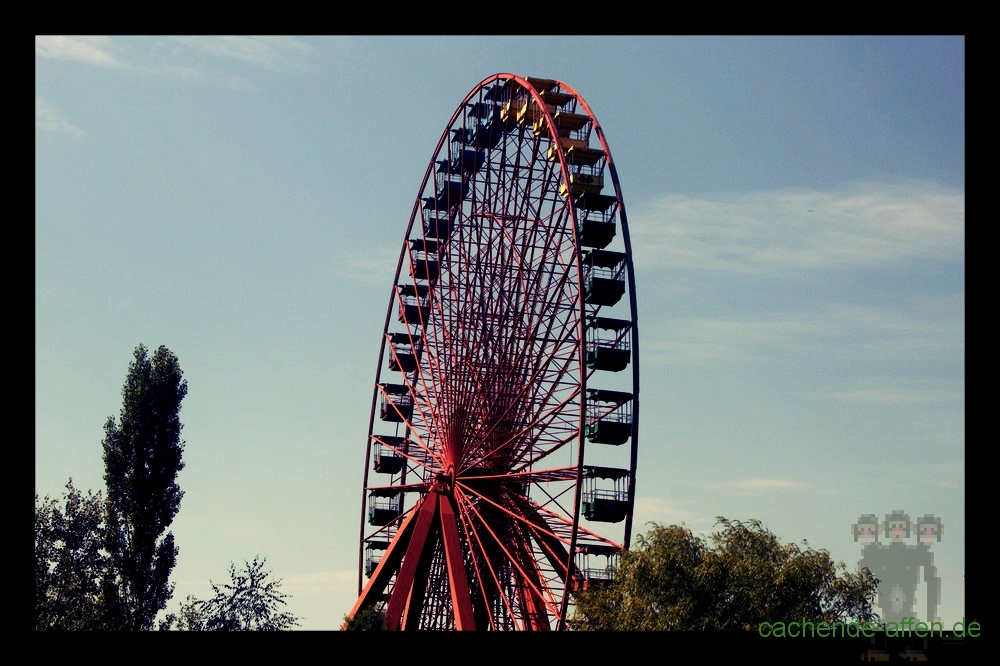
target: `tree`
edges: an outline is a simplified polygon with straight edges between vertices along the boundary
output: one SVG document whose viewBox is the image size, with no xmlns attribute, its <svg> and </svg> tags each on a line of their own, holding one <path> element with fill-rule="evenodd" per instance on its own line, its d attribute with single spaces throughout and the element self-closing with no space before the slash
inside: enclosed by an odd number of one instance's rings
<svg viewBox="0 0 1000 666">
<path fill-rule="evenodd" d="M 279 607 L 286 604 L 290 595 L 281 592 L 281 579 L 268 580 L 271 572 L 264 570 L 265 559 L 256 556 L 253 561 L 244 563 L 244 568 L 238 571 L 234 564 L 230 565 L 230 583 L 219 585 L 211 583 L 214 595 L 210 600 L 199 600 L 189 595 L 185 603 L 181 604 L 179 615 L 171 614 L 160 624 L 160 629 L 220 631 L 274 631 L 287 630 L 299 624 L 299 618 L 289 612 L 279 612 Z"/>
<path fill-rule="evenodd" d="M 637 548 L 622 554 L 620 566 L 613 582 L 604 586 L 595 586 L 577 594 L 573 628 L 588 630 L 756 630 L 761 622 L 822 621 L 878 621 L 872 608 L 877 594 L 877 580 L 866 570 L 856 574 L 848 572 L 844 563 L 834 564 L 826 550 L 800 549 L 796 544 L 783 544 L 756 519 L 745 523 L 718 517 L 719 530 L 712 534 L 710 542 L 681 526 L 654 525 L 646 535 L 639 535 Z"/>
<path fill-rule="evenodd" d="M 161 620 L 159 626 L 159 630 L 173 630 L 202 631 L 206 629 L 207 618 L 205 607 L 205 602 L 198 599 L 191 594 L 181 603 L 178 614 L 171 613 L 167 615 L 165 619 Z"/>
<path fill-rule="evenodd" d="M 43 500 L 35 496 L 35 630 L 83 630 L 100 628 L 97 607 L 107 563 L 107 556 L 102 550 L 104 535 L 104 501 L 100 492 L 96 494 L 89 490 L 86 496 L 75 488 L 70 478 L 61 501 L 46 496 Z"/>
<path fill-rule="evenodd" d="M 168 581 L 178 553 L 171 531 L 165 533 L 178 511 L 183 494 L 176 482 L 177 473 L 184 468 L 179 410 L 187 389 L 177 357 L 162 345 L 150 359 L 144 344 L 136 348 L 122 392 L 123 403 L 118 424 L 112 416 L 106 422 L 103 442 L 106 491 L 106 548 L 110 556 L 112 573 L 107 582 L 101 610 L 109 629 L 150 630 L 156 615 L 172 596 L 173 586 Z"/>
<path fill-rule="evenodd" d="M 352 619 L 345 615 L 344 620 L 343 630 L 348 631 L 385 631 L 385 614 L 374 606 L 369 606 L 358 611 Z"/>
</svg>

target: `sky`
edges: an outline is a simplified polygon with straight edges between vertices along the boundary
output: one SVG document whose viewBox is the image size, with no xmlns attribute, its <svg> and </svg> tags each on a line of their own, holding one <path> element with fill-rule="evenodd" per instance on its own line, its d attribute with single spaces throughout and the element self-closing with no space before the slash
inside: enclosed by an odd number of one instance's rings
<svg viewBox="0 0 1000 666">
<path fill-rule="evenodd" d="M 357 596 L 360 501 L 371 398 L 386 306 L 407 223 L 434 148 L 457 106 L 480 81 L 498 72 L 563 80 L 583 96 L 602 125 L 620 178 L 632 241 L 640 326 L 641 405 L 634 534 L 656 521 L 710 534 L 718 517 L 759 520 L 783 540 L 825 549 L 853 570 L 862 553 L 850 530 L 862 514 L 937 515 L 945 529 L 932 551 L 942 582 L 939 616 L 948 628 L 965 615 L 965 40 L 960 37 L 199 37 L 35 37 L 35 493 L 59 497 L 70 477 L 82 490 L 103 488 L 102 424 L 120 411 L 122 386 L 136 345 L 166 346 L 177 355 L 190 389 L 182 407 L 185 467 L 177 478 L 185 497 L 171 527 L 179 552 L 171 611 L 188 595 L 204 598 L 237 565 L 261 554 L 306 630 L 337 630 Z"/>
</svg>

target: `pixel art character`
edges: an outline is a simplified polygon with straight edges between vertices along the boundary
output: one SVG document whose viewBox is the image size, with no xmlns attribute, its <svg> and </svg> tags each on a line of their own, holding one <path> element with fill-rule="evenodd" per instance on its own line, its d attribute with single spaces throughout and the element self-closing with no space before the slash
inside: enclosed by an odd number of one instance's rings
<svg viewBox="0 0 1000 666">
<path fill-rule="evenodd" d="M 939 542 L 943 530 L 940 519 L 929 514 L 921 518 L 915 526 L 907 514 L 899 509 L 885 516 L 883 531 L 889 542 L 886 546 L 878 543 L 878 524 L 873 514 L 862 515 L 852 529 L 856 540 L 864 544 L 858 568 L 866 568 L 879 579 L 878 593 L 883 622 L 899 623 L 906 617 L 914 617 L 915 597 L 922 567 L 927 588 L 927 622 L 934 622 L 940 598 L 940 579 L 936 573 L 930 548 L 932 543 Z M 911 545 L 906 542 L 914 531 L 917 535 L 917 545 Z"/>
</svg>

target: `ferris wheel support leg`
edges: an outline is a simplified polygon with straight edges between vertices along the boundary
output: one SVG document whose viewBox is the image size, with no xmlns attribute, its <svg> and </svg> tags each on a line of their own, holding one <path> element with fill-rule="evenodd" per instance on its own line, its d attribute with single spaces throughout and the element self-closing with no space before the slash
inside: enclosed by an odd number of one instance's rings
<svg viewBox="0 0 1000 666">
<path fill-rule="evenodd" d="M 387 629 L 396 630 L 401 629 L 404 610 L 409 611 L 406 615 L 415 619 L 419 614 L 419 609 L 410 608 L 410 600 L 419 566 L 424 558 L 425 551 L 430 551 L 433 544 L 433 539 L 427 539 L 437 518 L 438 504 L 437 492 L 425 496 L 416 518 L 416 523 L 405 554 L 387 607 L 385 621 Z M 416 601 L 422 602 L 422 594 L 418 593 Z M 426 574 L 422 583 L 426 584 Z"/>
<path fill-rule="evenodd" d="M 440 513 L 442 537 L 454 612 L 456 630 L 476 630 L 472 601 L 464 567 L 464 561 L 457 526 L 454 508 L 452 504 L 454 500 L 451 496 L 440 496 Z"/>
<path fill-rule="evenodd" d="M 406 608 L 402 617 L 401 628 L 405 630 L 415 630 L 420 629 L 420 620 L 425 600 L 429 574 L 440 527 L 438 514 L 433 521 L 423 548 L 420 552 L 414 577 L 414 581 L 407 599 Z"/>
<path fill-rule="evenodd" d="M 375 604 L 398 567 L 406 550 L 413 530 L 414 522 L 419 510 L 418 505 L 404 521 L 397 534 L 353 607 L 341 629 L 345 629 L 358 612 Z"/>
</svg>

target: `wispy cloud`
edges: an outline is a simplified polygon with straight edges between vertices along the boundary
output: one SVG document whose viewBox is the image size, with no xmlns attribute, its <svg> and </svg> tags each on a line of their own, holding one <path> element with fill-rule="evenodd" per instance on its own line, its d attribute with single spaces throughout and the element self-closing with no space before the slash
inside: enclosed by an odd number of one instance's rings
<svg viewBox="0 0 1000 666">
<path fill-rule="evenodd" d="M 964 351 L 964 294 L 910 298 L 893 308 L 851 304 L 825 304 L 807 311 L 742 313 L 731 317 L 672 319 L 653 327 L 655 337 L 648 336 L 643 345 L 643 362 L 702 362 L 709 359 L 752 360 L 773 359 L 776 353 L 785 356 L 820 353 L 845 360 L 898 360 L 919 359 L 923 361 L 960 359 Z"/>
<path fill-rule="evenodd" d="M 341 278 L 369 285 L 382 286 L 389 288 L 399 258 L 400 248 L 395 248 L 380 247 L 374 251 L 345 254 L 334 259 L 332 266 L 332 272 Z"/>
<path fill-rule="evenodd" d="M 637 496 L 634 505 L 634 524 L 639 532 L 644 531 L 644 525 L 649 522 L 658 522 L 664 524 L 679 524 L 684 523 L 689 525 L 702 520 L 700 514 L 685 508 L 681 504 L 650 496 Z"/>
<path fill-rule="evenodd" d="M 291 576 L 282 577 L 282 591 L 296 596 L 305 596 L 328 595 L 336 590 L 350 589 L 357 584 L 358 570 L 336 570 L 330 571 L 315 572 Z"/>
<path fill-rule="evenodd" d="M 682 195 L 668 195 L 636 207 L 629 215 L 636 267 L 643 269 L 665 266 L 675 269 L 751 272 L 810 270 L 879 265 L 931 258 L 962 261 L 964 250 L 965 192 L 920 180 L 897 183 L 858 183 L 833 191 L 803 190 L 778 190 L 739 195 L 695 198 Z"/>
<path fill-rule="evenodd" d="M 119 58 L 112 53 L 113 47 L 112 38 L 107 36 L 61 36 L 41 35 L 36 37 L 36 57 L 76 61 L 100 67 L 121 68 L 126 66 Z"/>
<path fill-rule="evenodd" d="M 963 462 L 942 463 L 895 464 L 894 473 L 903 483 L 930 485 L 943 488 L 962 488 L 965 484 L 965 467 Z"/>
<path fill-rule="evenodd" d="M 841 402 L 870 404 L 893 405 L 963 401 L 965 396 L 964 387 L 956 386 L 954 381 L 940 380 L 902 383 L 898 380 L 869 380 L 856 387 L 844 390 L 818 393 L 817 397 L 830 398 Z"/>
<path fill-rule="evenodd" d="M 86 136 L 85 132 L 64 118 L 62 116 L 55 107 L 39 97 L 35 97 L 35 127 L 40 130 L 63 134 L 75 138 L 82 138 Z"/>
<path fill-rule="evenodd" d="M 233 65 L 247 65 L 253 68 L 287 72 L 308 70 L 320 55 L 319 50 L 307 41 L 293 37 L 271 36 L 126 37 L 92 36 L 36 36 L 36 57 L 72 61 L 99 67 L 118 69 L 136 74 L 245 90 L 255 90 L 256 86 L 248 78 L 247 70 L 232 71 Z M 343 45 L 332 41 L 337 58 L 344 50 Z"/>
<path fill-rule="evenodd" d="M 313 46 L 297 38 L 282 36 L 200 36 L 176 38 L 178 43 L 194 50 L 220 58 L 234 60 L 276 70 L 300 69 L 309 65 L 316 52 Z"/>
<path fill-rule="evenodd" d="M 742 494 L 758 494 L 778 492 L 800 492 L 808 489 L 809 485 L 803 482 L 784 479 L 747 479 L 733 482 L 707 484 L 707 488 L 714 491 L 730 491 Z"/>
</svg>

